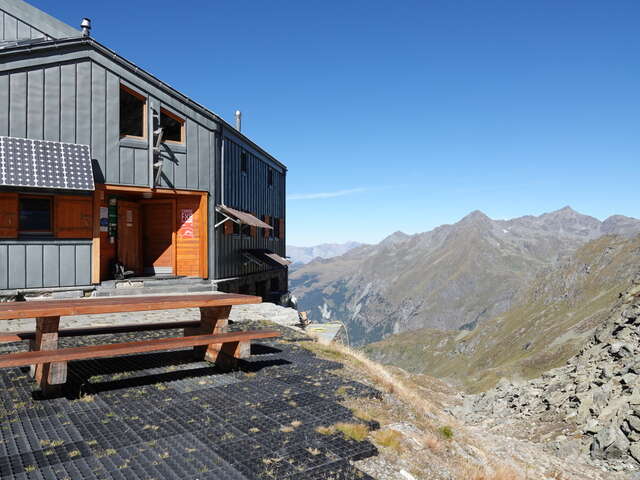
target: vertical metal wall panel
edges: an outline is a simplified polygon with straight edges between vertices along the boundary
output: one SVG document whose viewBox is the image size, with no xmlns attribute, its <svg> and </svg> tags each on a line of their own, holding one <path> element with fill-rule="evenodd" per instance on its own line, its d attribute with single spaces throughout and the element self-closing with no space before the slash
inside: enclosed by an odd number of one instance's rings
<svg viewBox="0 0 640 480">
<path fill-rule="evenodd" d="M 183 189 L 187 188 L 187 170 L 186 166 L 187 160 L 187 155 L 183 153 L 174 153 L 174 158 L 175 162 L 174 167 L 174 178 L 175 188 L 179 189 Z"/>
<path fill-rule="evenodd" d="M 135 148 L 124 147 L 120 147 L 120 152 L 119 156 L 120 160 L 120 168 L 121 176 L 125 178 L 129 177 L 134 178 L 135 172 L 134 158 L 135 152 Z"/>
<path fill-rule="evenodd" d="M 4 19 L 4 40 L 18 40 L 18 34 L 17 19 L 8 14 L 5 14 Z"/>
<path fill-rule="evenodd" d="M 186 187 L 192 189 L 197 189 L 199 181 L 198 174 L 198 125 L 189 119 L 187 119 L 185 128 L 186 128 L 187 159 L 186 157 L 187 180 Z"/>
<path fill-rule="evenodd" d="M 26 72 L 20 72 L 10 74 L 10 82 L 9 91 L 10 95 L 9 110 L 9 128 L 10 136 L 19 137 L 26 137 L 26 131 L 27 76 Z"/>
<path fill-rule="evenodd" d="M 8 265 L 8 245 L 4 245 L 0 244 L 0 290 L 4 289 L 8 289 L 9 270 Z"/>
<path fill-rule="evenodd" d="M 146 149 L 133 149 L 134 157 L 134 183 L 137 185 L 149 185 L 149 180 L 148 155 Z"/>
<path fill-rule="evenodd" d="M 96 159 L 102 173 L 106 178 L 107 173 L 106 150 L 106 101 L 106 75 L 105 70 L 94 62 L 92 62 L 92 73 L 91 77 L 92 85 L 91 108 L 91 150 L 93 159 Z"/>
<path fill-rule="evenodd" d="M 43 132 L 44 122 L 44 72 L 40 69 L 29 71 L 27 75 L 27 137 L 35 139 L 43 139 L 44 131 Z"/>
<path fill-rule="evenodd" d="M 58 244 L 45 244 L 43 247 L 43 287 L 56 287 L 60 285 L 60 252 Z M 64 268 L 68 268 L 68 266 L 64 266 Z"/>
<path fill-rule="evenodd" d="M 31 30 L 30 26 L 25 23 L 21 21 L 17 21 L 17 38 L 21 40 L 25 39 L 31 39 Z"/>
<path fill-rule="evenodd" d="M 0 10 L 0 41 L 5 40 L 4 35 L 4 23 L 5 17 L 6 15 L 4 11 Z M 0 277 L 0 282 L 2 281 Z M 0 289 L 2 288 L 0 285 Z"/>
<path fill-rule="evenodd" d="M 43 286 L 43 244 L 38 244 L 34 245 L 26 244 L 26 288 L 37 288 Z"/>
<path fill-rule="evenodd" d="M 60 66 L 61 72 L 61 97 L 60 106 L 61 110 L 60 119 L 60 123 L 61 141 L 66 142 L 75 143 L 76 137 L 76 64 L 65 64 Z"/>
<path fill-rule="evenodd" d="M 45 68 L 44 73 L 44 140 L 60 141 L 60 70 L 59 66 Z"/>
<path fill-rule="evenodd" d="M 202 126 L 198 126 L 198 188 L 201 190 L 208 190 L 210 186 L 209 181 L 211 158 L 209 131 Z"/>
<path fill-rule="evenodd" d="M 162 174 L 159 183 L 160 186 L 167 188 L 175 188 L 175 171 L 177 159 L 176 155 L 170 145 L 165 144 L 160 150 L 160 157 L 163 161 Z"/>
<path fill-rule="evenodd" d="M 76 143 L 84 145 L 90 145 L 91 141 L 91 63 L 88 61 L 84 61 L 77 64 L 77 98 L 76 121 Z"/>
<path fill-rule="evenodd" d="M 24 245 L 9 244 L 8 260 L 9 278 L 8 287 L 9 289 L 22 288 L 26 288 L 26 249 Z"/>
<path fill-rule="evenodd" d="M 91 245 L 75 245 L 75 285 L 87 285 L 91 284 Z"/>
<path fill-rule="evenodd" d="M 60 245 L 59 249 L 60 265 L 65 267 L 60 269 L 60 286 L 75 286 L 76 263 L 75 246 L 73 245 Z"/>
<path fill-rule="evenodd" d="M 106 177 L 108 182 L 131 184 L 134 182 L 132 170 L 129 176 L 122 176 L 120 170 L 119 147 L 119 105 L 120 83 L 119 78 L 107 70 L 106 79 L 106 136 L 105 140 L 106 154 Z"/>
<path fill-rule="evenodd" d="M 0 135 L 5 136 L 9 136 L 9 93 L 10 95 L 9 87 L 10 83 L 8 74 L 0 75 Z"/>
</svg>

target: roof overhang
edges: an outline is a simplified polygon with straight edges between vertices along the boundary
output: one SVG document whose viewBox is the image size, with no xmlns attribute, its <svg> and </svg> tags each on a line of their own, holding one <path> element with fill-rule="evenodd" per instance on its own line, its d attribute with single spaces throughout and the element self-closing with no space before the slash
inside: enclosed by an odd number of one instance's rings
<svg viewBox="0 0 640 480">
<path fill-rule="evenodd" d="M 293 262 L 268 249 L 248 249 L 241 252 L 248 260 L 261 266 L 278 267 L 284 267 L 289 265 Z"/>
<path fill-rule="evenodd" d="M 272 229 L 272 227 L 251 214 L 234 209 L 225 205 L 218 205 L 216 208 L 217 211 L 227 217 L 223 222 L 229 220 L 239 224 L 246 224 L 255 227 L 259 228 Z"/>
<path fill-rule="evenodd" d="M 77 190 L 87 191 L 95 189 L 90 150 L 89 146 L 69 143 L 0 136 L 0 186 L 7 187 L 22 187 L 52 189 Z"/>
</svg>

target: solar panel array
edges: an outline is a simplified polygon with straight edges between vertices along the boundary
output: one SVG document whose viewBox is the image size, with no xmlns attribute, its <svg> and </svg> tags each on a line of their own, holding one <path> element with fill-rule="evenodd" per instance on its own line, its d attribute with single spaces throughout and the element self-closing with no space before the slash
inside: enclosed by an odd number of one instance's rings
<svg viewBox="0 0 640 480">
<path fill-rule="evenodd" d="M 61 142 L 38 140 L 0 136 L 0 186 L 12 186 L 80 190 L 95 190 L 89 146 Z"/>
</svg>

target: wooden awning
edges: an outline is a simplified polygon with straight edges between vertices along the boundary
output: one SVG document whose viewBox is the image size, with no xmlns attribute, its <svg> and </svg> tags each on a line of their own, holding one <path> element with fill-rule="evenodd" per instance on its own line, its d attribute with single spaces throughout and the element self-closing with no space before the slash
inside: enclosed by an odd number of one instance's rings
<svg viewBox="0 0 640 480">
<path fill-rule="evenodd" d="M 0 186 L 8 186 L 38 188 L 91 191 L 95 189 L 89 146 L 69 143 L 0 136 Z"/>
<path fill-rule="evenodd" d="M 247 250 L 243 250 L 243 254 L 250 260 L 260 265 L 267 266 L 289 266 L 292 262 L 285 258 L 270 250 L 264 249 L 249 249 Z"/>
<path fill-rule="evenodd" d="M 237 223 L 241 223 L 260 228 L 272 229 L 272 227 L 251 214 L 234 209 L 225 205 L 217 205 L 216 210 L 229 218 Z"/>
</svg>

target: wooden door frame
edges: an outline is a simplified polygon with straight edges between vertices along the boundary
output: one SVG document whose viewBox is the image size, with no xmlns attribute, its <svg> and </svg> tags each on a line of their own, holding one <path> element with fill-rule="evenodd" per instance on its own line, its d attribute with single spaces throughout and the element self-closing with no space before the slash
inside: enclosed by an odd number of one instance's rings
<svg viewBox="0 0 640 480">
<path fill-rule="evenodd" d="M 172 231 L 171 236 L 172 268 L 172 274 L 177 276 L 177 205 L 177 201 L 176 197 L 168 197 L 164 198 L 160 197 L 159 198 L 145 199 L 141 199 L 139 202 L 141 206 L 160 203 L 171 203 L 171 214 L 172 218 L 171 227 Z M 141 220 L 141 228 L 143 223 Z M 141 234 L 141 242 L 142 238 L 143 234 Z"/>
<path fill-rule="evenodd" d="M 210 192 L 205 191 L 166 189 L 151 189 L 146 187 L 106 184 L 96 184 L 93 196 L 94 201 L 93 210 L 94 215 L 93 222 L 92 255 L 92 284 L 101 284 L 101 247 L 100 224 L 100 208 L 108 192 L 115 194 L 121 193 L 141 195 L 145 193 L 157 194 L 157 197 L 149 199 L 140 198 L 137 202 L 144 202 L 148 200 L 172 200 L 174 205 L 173 212 L 173 231 L 172 235 L 173 255 L 173 270 L 177 276 L 177 232 L 178 228 L 177 211 L 177 196 L 200 196 L 199 205 L 201 224 L 200 269 L 200 277 L 204 279 L 209 277 L 208 267 L 209 263 L 209 226 L 208 217 L 209 211 L 208 204 Z M 139 235 L 142 242 L 142 231 Z M 140 229 L 143 224 L 140 220 Z"/>
</svg>

